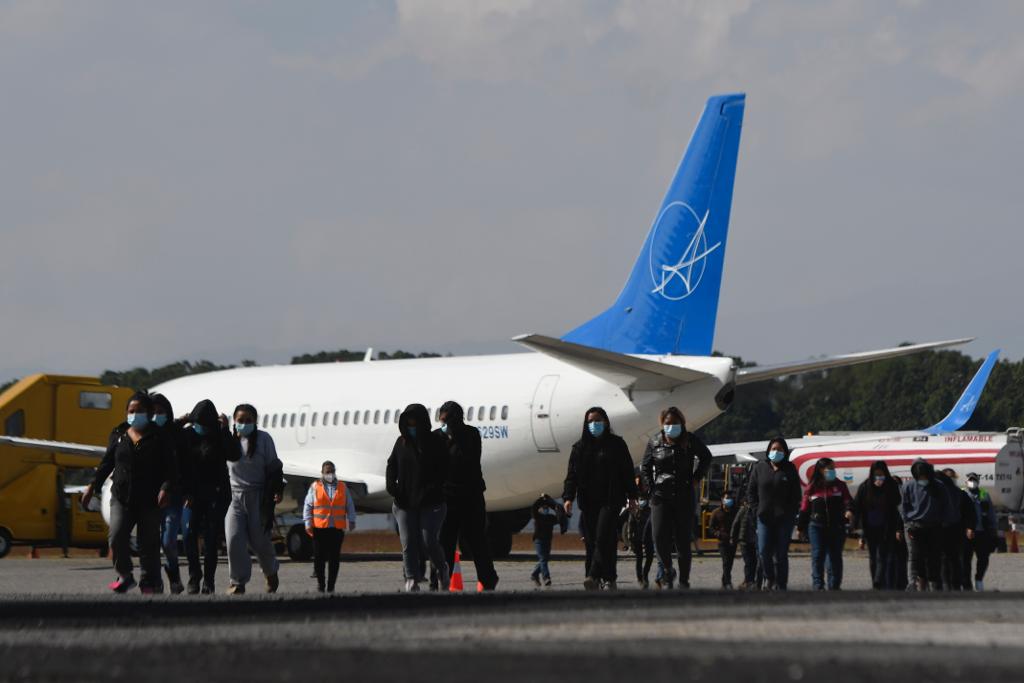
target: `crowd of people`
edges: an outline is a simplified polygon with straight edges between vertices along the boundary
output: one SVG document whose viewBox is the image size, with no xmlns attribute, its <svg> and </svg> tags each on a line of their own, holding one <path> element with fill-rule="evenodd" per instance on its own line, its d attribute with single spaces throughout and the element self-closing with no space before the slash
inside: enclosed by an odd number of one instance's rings
<svg viewBox="0 0 1024 683">
<path fill-rule="evenodd" d="M 229 421 L 210 400 L 199 401 L 189 414 L 176 419 L 167 397 L 137 391 L 128 402 L 126 420 L 112 431 L 106 453 L 82 499 L 84 506 L 111 477 L 109 545 L 117 577 L 108 587 L 121 594 L 137 586 L 145 594 L 165 591 L 160 562 L 161 549 L 170 593 L 213 594 L 222 539 L 228 555 L 229 594 L 243 594 L 251 578 L 253 554 L 263 572 L 266 592 L 277 592 L 279 566 L 270 533 L 285 484 L 272 436 L 257 428 L 257 409 L 249 404 L 238 405 Z M 902 483 L 880 459 L 870 467 L 870 476 L 852 495 L 830 458 L 818 459 L 803 487 L 785 439 L 770 440 L 763 459 L 748 468 L 742 481 L 725 492 L 709 520 L 710 535 L 717 540 L 722 564 L 721 587 L 731 590 L 734 560 L 739 554 L 743 564 L 742 590 L 788 590 L 789 549 L 795 528 L 811 545 L 811 587 L 839 591 L 843 580 L 843 551 L 851 531 L 857 529 L 868 554 L 873 587 L 885 590 L 980 590 L 996 539 L 995 509 L 977 474 L 969 474 L 962 490 L 952 469 L 938 471 L 923 459 L 912 464 L 911 478 Z M 530 575 L 535 586 L 551 586 L 549 560 L 555 527 L 564 534 L 575 509 L 585 548 L 585 590 L 616 589 L 620 534 L 635 554 L 637 583 L 647 589 L 652 565 L 657 562 L 656 588 L 689 588 L 693 546 L 700 513 L 699 483 L 709 474 L 712 452 L 687 428 L 684 414 L 674 406 L 661 411 L 658 434 L 648 442 L 639 468 L 635 468 L 626 441 L 615 433 L 605 409 L 594 407 L 585 412 L 582 431 L 569 456 L 561 504 L 544 494 L 531 507 L 537 563 Z M 498 580 L 485 534 L 486 512 L 479 431 L 464 422 L 462 406 L 451 400 L 440 408 L 436 430 L 424 405 L 411 404 L 401 414 L 385 477 L 400 538 L 405 591 L 447 590 L 458 545 L 471 553 L 481 590 L 495 590 Z M 314 575 L 320 592 L 335 591 L 344 536 L 357 525 L 354 500 L 329 460 L 309 488 L 303 504 L 303 520 L 314 547 Z M 178 551 L 179 532 L 185 549 L 188 577 L 183 583 Z M 135 582 L 131 540 L 134 529 L 141 573 Z"/>
</svg>

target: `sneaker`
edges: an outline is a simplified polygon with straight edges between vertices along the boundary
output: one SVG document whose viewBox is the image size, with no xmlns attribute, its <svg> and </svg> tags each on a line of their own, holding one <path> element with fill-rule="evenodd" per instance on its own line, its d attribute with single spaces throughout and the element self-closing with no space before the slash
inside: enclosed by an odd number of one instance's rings
<svg viewBox="0 0 1024 683">
<path fill-rule="evenodd" d="M 274 593 L 278 590 L 280 583 L 279 578 L 277 574 L 266 576 L 265 584 L 265 589 L 267 593 Z"/>
<path fill-rule="evenodd" d="M 617 582 L 614 580 L 608 580 L 603 583 L 603 589 L 610 591 L 617 591 Z"/>
<path fill-rule="evenodd" d="M 723 584 L 723 590 L 730 591 L 734 590 L 733 589 L 733 585 L 730 583 L 725 583 L 727 584 Z"/>
<path fill-rule="evenodd" d="M 594 591 L 599 589 L 599 583 L 598 579 L 591 577 L 587 577 L 583 583 L 584 589 L 588 591 Z"/>
<path fill-rule="evenodd" d="M 192 595 L 200 593 L 200 584 L 199 580 L 194 580 L 190 579 L 187 585 L 187 590 L 188 594 Z"/>
<path fill-rule="evenodd" d="M 980 592 L 984 590 L 983 580 L 976 580 L 974 584 L 975 591 Z"/>
<path fill-rule="evenodd" d="M 655 582 L 655 586 L 656 590 L 662 590 L 665 586 L 665 581 L 663 577 L 656 577 Z"/>
<path fill-rule="evenodd" d="M 169 588 L 171 593 L 176 595 L 184 592 L 185 588 L 180 581 L 179 581 L 169 583 Z"/>
<path fill-rule="evenodd" d="M 640 579 L 637 581 L 638 587 L 642 590 L 648 590 L 649 588 L 649 580 Z"/>
<path fill-rule="evenodd" d="M 450 584 L 450 571 L 446 564 L 438 573 L 438 590 L 442 590 L 447 591 Z"/>
<path fill-rule="evenodd" d="M 201 590 L 201 594 L 205 595 L 214 594 L 215 590 L 214 584 L 210 583 L 204 583 Z"/>
<path fill-rule="evenodd" d="M 546 587 L 551 587 L 552 585 L 552 581 L 550 577 L 545 577 L 543 581 L 543 585 Z"/>
<path fill-rule="evenodd" d="M 420 590 L 419 586 L 417 581 L 413 579 L 406 579 L 405 584 L 404 590 L 408 593 L 415 592 L 419 592 Z"/>
<path fill-rule="evenodd" d="M 126 593 L 137 585 L 137 584 L 132 575 L 125 577 L 120 577 L 108 585 L 109 589 L 116 593 L 122 594 Z"/>
<path fill-rule="evenodd" d="M 537 575 L 531 574 L 530 578 L 535 587 L 540 587 L 541 585 L 541 581 L 539 576 Z"/>
<path fill-rule="evenodd" d="M 145 595 L 152 595 L 158 593 L 157 589 L 151 586 L 145 585 L 140 585 L 140 592 Z M 158 591 L 161 593 L 163 591 Z"/>
<path fill-rule="evenodd" d="M 678 589 L 681 590 L 688 590 L 690 589 L 690 585 L 689 581 L 679 581 L 678 584 Z"/>
<path fill-rule="evenodd" d="M 317 592 L 322 593 L 326 592 L 326 588 L 324 584 L 318 584 L 317 588 Z"/>
<path fill-rule="evenodd" d="M 243 595 L 245 592 L 245 586 L 242 584 L 231 584 L 227 590 L 227 595 Z M 205 586 L 204 591 L 205 593 Z"/>
</svg>

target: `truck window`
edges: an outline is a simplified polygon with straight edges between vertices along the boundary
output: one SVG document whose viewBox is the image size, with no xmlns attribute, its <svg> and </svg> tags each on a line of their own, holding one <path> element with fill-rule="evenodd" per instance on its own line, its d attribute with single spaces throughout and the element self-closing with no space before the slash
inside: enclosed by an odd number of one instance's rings
<svg viewBox="0 0 1024 683">
<path fill-rule="evenodd" d="M 112 406 L 112 394 L 105 392 L 81 391 L 79 398 L 79 406 L 83 409 L 110 410 Z"/>
<path fill-rule="evenodd" d="M 8 436 L 20 437 L 25 435 L 25 414 L 23 409 L 20 409 L 9 416 L 4 423 L 4 434 Z"/>
</svg>

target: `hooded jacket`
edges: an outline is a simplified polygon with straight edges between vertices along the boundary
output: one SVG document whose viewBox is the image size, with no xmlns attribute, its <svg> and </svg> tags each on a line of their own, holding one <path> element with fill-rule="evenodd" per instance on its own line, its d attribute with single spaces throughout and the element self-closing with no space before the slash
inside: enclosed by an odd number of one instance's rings
<svg viewBox="0 0 1024 683">
<path fill-rule="evenodd" d="M 184 430 L 184 451 L 181 455 L 183 478 L 183 493 L 185 497 L 203 500 L 228 500 L 230 496 L 230 486 L 227 464 L 228 460 L 237 460 L 240 454 L 237 442 L 219 421 L 215 405 L 209 400 L 201 400 L 184 420 L 189 423 L 201 425 L 205 433 L 201 436 L 192 428 Z"/>
<path fill-rule="evenodd" d="M 811 525 L 833 529 L 845 526 L 845 513 L 853 510 L 853 500 L 845 482 L 837 480 L 829 482 L 823 481 L 817 484 L 813 481 L 805 488 L 801 502 L 798 527 L 805 530 Z"/>
<path fill-rule="evenodd" d="M 465 424 L 463 408 L 453 400 L 442 404 L 440 411 L 446 413 L 446 433 L 440 429 L 434 431 L 446 450 L 447 466 L 443 489 L 446 498 L 454 498 L 478 496 L 486 490 L 481 464 L 482 452 L 482 442 L 479 430 Z"/>
<path fill-rule="evenodd" d="M 573 445 L 569 460 L 562 496 L 564 500 L 578 500 L 580 509 L 594 509 L 607 506 L 615 508 L 617 513 L 629 498 L 635 499 L 637 495 L 633 463 L 626 442 L 611 431 L 611 425 L 604 410 L 592 407 L 586 414 L 597 411 L 603 415 L 607 426 L 604 434 L 598 438 L 593 437 L 587 429 L 585 416 L 581 439 Z"/>
<path fill-rule="evenodd" d="M 549 495 L 544 494 L 535 501 L 531 508 L 531 515 L 534 523 L 533 540 L 537 540 L 549 542 L 552 540 L 554 527 L 558 525 L 562 533 L 566 533 L 568 522 L 564 510 Z"/>
<path fill-rule="evenodd" d="M 659 432 L 646 446 L 641 467 L 641 475 L 645 488 L 651 492 L 651 498 L 657 500 L 668 500 L 683 496 L 692 499 L 694 482 L 698 482 L 707 474 L 712 458 L 711 452 L 696 435 L 686 432 L 673 444 L 668 443 L 663 433 Z"/>
<path fill-rule="evenodd" d="M 974 504 L 966 492 L 959 488 L 955 481 L 941 472 L 937 472 L 935 476 L 937 481 L 941 483 L 947 495 L 948 500 L 943 521 L 943 527 L 960 527 L 964 529 L 974 529 L 977 522 Z"/>
<path fill-rule="evenodd" d="M 157 496 L 161 490 L 170 492 L 177 488 L 179 475 L 177 459 L 170 440 L 153 424 L 144 429 L 141 440 L 133 443 L 128 431 L 128 423 L 123 423 L 114 429 L 109 437 L 107 449 L 95 474 L 92 485 L 94 491 L 100 491 L 108 476 L 112 477 L 112 496 L 123 505 L 157 506 Z"/>
<path fill-rule="evenodd" d="M 802 490 L 798 473 L 794 465 L 790 462 L 788 453 L 777 469 L 769 460 L 766 453 L 764 459 L 755 464 L 751 472 L 746 488 L 747 501 L 759 519 L 766 520 L 783 517 L 795 519 L 801 502 Z"/>
<path fill-rule="evenodd" d="M 435 433 L 431 432 L 431 421 L 426 408 L 419 404 L 410 404 L 399 417 L 400 436 L 396 440 L 387 462 L 386 473 L 386 487 L 399 509 L 408 509 L 437 506 L 444 502 L 443 485 L 445 480 L 446 462 L 444 446 Z M 409 420 L 416 420 L 416 437 L 410 434 Z"/>
<path fill-rule="evenodd" d="M 904 524 L 909 527 L 939 527 L 943 523 L 949 498 L 942 484 L 936 481 L 933 465 L 919 458 L 911 467 L 912 478 L 904 483 L 901 492 L 902 499 L 900 509 Z M 919 484 L 918 479 L 927 479 L 927 484 Z"/>
<path fill-rule="evenodd" d="M 871 465 L 868 479 L 861 483 L 856 492 L 854 508 L 858 516 L 858 524 L 861 529 L 882 529 L 884 534 L 890 536 L 904 527 L 900 513 L 901 496 L 899 486 L 891 476 L 886 461 L 879 460 Z M 874 472 L 879 469 L 884 471 L 886 479 L 881 487 L 875 486 L 873 480 Z"/>
</svg>

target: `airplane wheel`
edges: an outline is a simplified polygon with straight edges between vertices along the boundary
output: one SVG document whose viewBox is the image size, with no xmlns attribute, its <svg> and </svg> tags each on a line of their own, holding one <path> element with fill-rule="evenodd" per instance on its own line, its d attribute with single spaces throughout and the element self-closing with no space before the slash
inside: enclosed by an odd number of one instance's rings
<svg viewBox="0 0 1024 683">
<path fill-rule="evenodd" d="M 286 540 L 287 552 L 291 560 L 304 562 L 311 560 L 313 555 L 312 541 L 306 533 L 302 524 L 296 524 L 289 529 Z"/>
<path fill-rule="evenodd" d="M 10 552 L 12 545 L 12 537 L 9 531 L 4 528 L 0 528 L 0 558 L 4 557 Z"/>
</svg>

